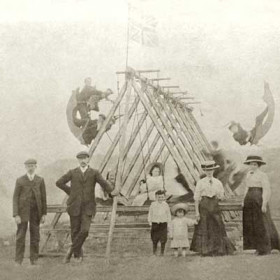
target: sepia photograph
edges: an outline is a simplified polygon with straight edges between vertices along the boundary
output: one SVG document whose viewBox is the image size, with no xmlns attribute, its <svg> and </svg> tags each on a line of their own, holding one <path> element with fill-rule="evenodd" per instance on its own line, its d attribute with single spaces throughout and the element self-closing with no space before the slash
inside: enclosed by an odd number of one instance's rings
<svg viewBox="0 0 280 280">
<path fill-rule="evenodd" d="M 0 5 L 0 270 L 1 280 L 202 280 L 280 280 L 280 106 L 280 0 L 121 0 L 1 0 Z"/>
</svg>

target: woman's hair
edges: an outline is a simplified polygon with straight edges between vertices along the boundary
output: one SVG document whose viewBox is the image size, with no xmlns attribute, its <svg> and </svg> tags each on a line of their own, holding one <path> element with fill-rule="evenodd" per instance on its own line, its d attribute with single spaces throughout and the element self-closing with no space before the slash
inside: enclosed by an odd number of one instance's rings
<svg viewBox="0 0 280 280">
<path fill-rule="evenodd" d="M 145 184 L 146 182 L 146 180 L 145 179 L 141 179 L 139 182 L 139 186 L 141 183 Z"/>
<path fill-rule="evenodd" d="M 156 191 L 155 195 L 165 195 L 165 191 L 161 190 L 157 190 L 159 191 Z"/>
<path fill-rule="evenodd" d="M 183 212 L 185 216 L 186 214 L 187 213 L 185 209 L 180 208 L 175 211 L 175 215 L 176 217 L 178 212 Z"/>
<path fill-rule="evenodd" d="M 155 166 L 154 164 L 150 170 L 149 174 L 152 176 L 152 173 L 155 168 L 158 168 L 160 172 L 160 175 L 162 175 L 161 172 L 162 174 L 161 168 L 159 164 L 155 164 Z"/>
</svg>

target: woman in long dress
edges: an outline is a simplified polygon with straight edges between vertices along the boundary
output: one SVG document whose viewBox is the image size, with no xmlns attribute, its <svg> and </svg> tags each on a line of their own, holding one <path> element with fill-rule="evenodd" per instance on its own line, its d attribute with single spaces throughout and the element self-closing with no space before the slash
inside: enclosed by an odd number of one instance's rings
<svg viewBox="0 0 280 280">
<path fill-rule="evenodd" d="M 249 171 L 246 177 L 246 182 L 245 196 L 243 204 L 243 246 L 244 250 L 251 249 L 255 249 L 258 255 L 263 255 L 270 254 L 272 249 L 276 249 L 280 250 L 280 243 L 278 234 L 275 226 L 271 218 L 268 202 L 269 202 L 271 195 L 270 183 L 266 174 L 260 170 L 260 167 L 266 163 L 258 156 L 248 156 L 244 164 L 249 165 Z"/>
<path fill-rule="evenodd" d="M 198 225 L 195 228 L 193 239 L 191 245 L 190 250 L 200 253 L 203 256 L 231 255 L 235 250 L 234 246 L 227 236 L 219 207 L 219 200 L 224 199 L 224 189 L 222 183 L 217 179 L 213 177 L 214 170 L 219 167 L 214 161 L 208 161 L 201 165 L 201 166 L 207 176 L 198 181 L 196 186 L 194 195 L 196 216 L 198 221 Z"/>
</svg>

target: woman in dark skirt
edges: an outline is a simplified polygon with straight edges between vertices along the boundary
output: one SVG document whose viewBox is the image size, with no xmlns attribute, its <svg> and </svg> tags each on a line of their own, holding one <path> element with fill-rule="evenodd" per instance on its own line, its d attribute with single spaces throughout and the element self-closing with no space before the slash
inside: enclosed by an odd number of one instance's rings
<svg viewBox="0 0 280 280">
<path fill-rule="evenodd" d="M 267 175 L 259 169 L 265 163 L 260 156 L 248 156 L 244 164 L 249 165 L 249 171 L 246 178 L 246 185 L 245 196 L 243 204 L 243 246 L 244 250 L 252 249 L 256 249 L 256 253 L 259 255 L 263 255 L 270 254 L 272 249 L 276 249 L 280 250 L 280 245 L 279 236 L 270 214 L 268 204 L 271 194 L 270 184 Z"/>
<path fill-rule="evenodd" d="M 219 200 L 224 199 L 224 189 L 222 183 L 217 179 L 213 177 L 214 170 L 220 167 L 213 161 L 209 161 L 201 165 L 202 168 L 206 174 L 206 177 L 198 181 L 196 186 L 194 195 L 196 216 L 198 221 L 198 225 L 195 228 L 193 239 L 191 245 L 190 250 L 200 253 L 203 256 L 231 255 L 236 249 L 227 236 L 219 207 Z"/>
</svg>

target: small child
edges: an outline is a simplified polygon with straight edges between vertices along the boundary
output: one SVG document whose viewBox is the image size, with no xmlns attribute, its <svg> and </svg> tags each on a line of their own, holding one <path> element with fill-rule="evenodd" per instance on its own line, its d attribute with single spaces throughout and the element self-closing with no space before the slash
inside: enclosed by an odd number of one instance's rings
<svg viewBox="0 0 280 280">
<path fill-rule="evenodd" d="M 167 237 L 168 225 L 171 221 L 171 214 L 170 209 L 168 205 L 165 201 L 165 192 L 161 190 L 159 190 L 155 193 L 156 201 L 152 202 L 149 209 L 148 218 L 149 225 L 151 226 L 151 237 L 153 244 L 153 254 L 156 255 L 158 242 L 162 243 L 161 244 L 161 253 L 162 257 L 164 255 L 165 245 L 167 241 Z"/>
<path fill-rule="evenodd" d="M 179 249 L 183 250 L 182 251 L 182 256 L 185 257 L 187 252 L 187 250 L 190 246 L 188 236 L 188 226 L 191 226 L 197 224 L 197 221 L 192 219 L 188 218 L 185 216 L 188 211 L 188 205 L 185 203 L 178 203 L 171 208 L 172 214 L 176 216 L 175 217 L 172 221 L 170 225 L 170 229 L 171 247 L 174 251 L 174 256 L 177 257 L 179 256 Z"/>
</svg>

